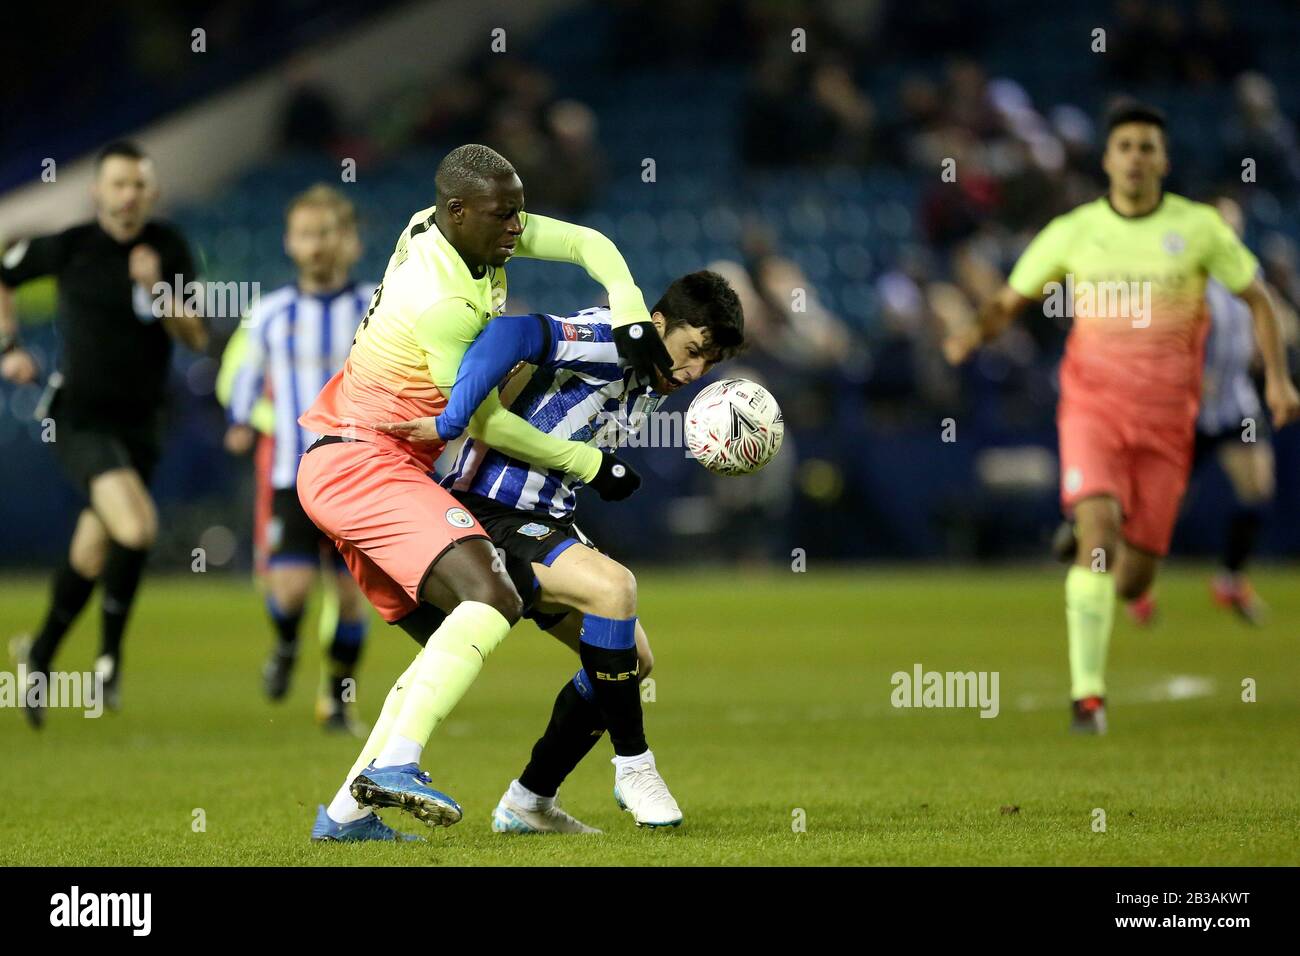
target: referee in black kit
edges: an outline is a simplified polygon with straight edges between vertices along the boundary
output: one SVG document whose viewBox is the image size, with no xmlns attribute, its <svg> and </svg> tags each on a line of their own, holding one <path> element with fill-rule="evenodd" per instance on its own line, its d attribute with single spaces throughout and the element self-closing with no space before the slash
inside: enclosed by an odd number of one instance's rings
<svg viewBox="0 0 1300 956">
<path fill-rule="evenodd" d="M 116 141 L 97 155 L 92 189 L 96 219 L 55 234 L 14 243 L 0 258 L 0 375 L 20 385 L 35 380 L 39 369 L 18 341 L 9 290 L 35 278 L 51 275 L 57 278 L 59 299 L 57 324 L 63 357 L 48 415 L 54 422 L 52 446 L 64 470 L 89 497 L 89 506 L 80 512 L 66 562 L 54 576 L 49 612 L 34 640 L 17 639 L 14 653 L 31 673 L 49 673 L 60 641 L 89 600 L 97 579 L 103 581 L 101 650 L 94 668 L 104 679 L 104 706 L 119 708 L 122 638 L 146 559 L 157 533 L 157 513 L 147 485 L 161 450 L 162 415 L 173 337 L 195 351 L 205 350 L 208 336 L 201 317 L 184 311 L 184 284 L 195 277 L 189 247 L 175 228 L 148 217 L 158 191 L 151 160 L 133 143 Z M 30 724 L 41 727 L 43 707 L 25 707 Z M 154 295 L 159 282 L 169 285 L 171 296 Z"/>
</svg>

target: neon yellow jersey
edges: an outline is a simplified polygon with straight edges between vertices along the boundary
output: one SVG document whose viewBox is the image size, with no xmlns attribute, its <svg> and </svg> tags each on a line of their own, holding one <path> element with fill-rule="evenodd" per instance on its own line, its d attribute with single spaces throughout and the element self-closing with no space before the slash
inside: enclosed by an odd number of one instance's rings
<svg viewBox="0 0 1300 956">
<path fill-rule="evenodd" d="M 1074 316 L 1061 370 L 1062 400 L 1102 404 L 1115 414 L 1194 416 L 1199 400 L 1203 345 L 1207 329 L 1204 288 L 1211 275 L 1236 295 L 1249 285 L 1259 268 L 1255 258 L 1213 207 L 1166 192 L 1155 210 L 1141 217 L 1124 217 L 1116 213 L 1105 196 L 1054 219 L 1025 249 L 1007 283 L 1025 298 L 1044 299 L 1045 313 Z"/>
<path fill-rule="evenodd" d="M 464 354 L 488 322 L 503 310 L 506 297 L 505 269 L 489 267 L 477 278 L 439 230 L 432 207 L 416 213 L 402 232 L 342 370 L 330 379 L 310 409 L 298 420 L 306 429 L 324 435 L 349 435 L 399 450 L 430 466 L 441 450 L 441 443 L 410 443 L 373 430 L 376 424 L 436 416 L 443 410 Z M 580 264 L 608 290 L 612 309 L 617 301 L 623 321 L 650 321 L 644 302 L 621 256 L 607 238 L 592 230 L 542 217 L 521 214 L 523 229 L 515 254 Z M 494 389 L 472 418 L 468 433 L 497 449 L 541 467 L 562 469 L 589 481 L 601 466 L 601 453 L 595 448 L 546 435 L 503 408 Z"/>
</svg>

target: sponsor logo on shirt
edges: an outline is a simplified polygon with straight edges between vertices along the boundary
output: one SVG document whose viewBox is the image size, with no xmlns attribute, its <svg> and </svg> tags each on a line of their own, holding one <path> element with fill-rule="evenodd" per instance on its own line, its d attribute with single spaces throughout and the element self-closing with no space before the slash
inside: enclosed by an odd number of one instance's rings
<svg viewBox="0 0 1300 956">
<path fill-rule="evenodd" d="M 562 323 L 564 336 L 567 341 L 594 341 L 594 329 L 589 326 L 578 326 L 567 323 Z"/>
<path fill-rule="evenodd" d="M 1165 234 L 1162 240 L 1162 244 L 1165 251 L 1171 255 L 1177 255 L 1183 252 L 1186 246 L 1185 239 L 1179 233 L 1171 231 Z"/>
<path fill-rule="evenodd" d="M 517 533 L 527 536 L 539 539 L 544 538 L 551 533 L 554 529 L 541 523 L 532 522 L 522 526 L 517 529 Z"/>
</svg>

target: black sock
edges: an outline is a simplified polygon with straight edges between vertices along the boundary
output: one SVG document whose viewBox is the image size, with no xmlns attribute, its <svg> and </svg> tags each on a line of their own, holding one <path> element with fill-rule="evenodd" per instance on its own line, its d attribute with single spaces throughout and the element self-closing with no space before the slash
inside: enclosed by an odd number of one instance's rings
<svg viewBox="0 0 1300 956">
<path fill-rule="evenodd" d="M 133 605 L 148 554 L 147 550 L 130 549 L 113 542 L 110 546 L 103 574 L 101 655 L 109 655 L 118 661 L 126 624 Z"/>
<path fill-rule="evenodd" d="M 345 682 L 354 676 L 360 656 L 365 634 L 365 620 L 351 621 L 341 619 L 336 626 L 335 634 L 328 651 L 330 674 L 330 695 L 332 700 L 339 703 L 346 703 L 354 701 L 354 696 L 344 701 Z"/>
<path fill-rule="evenodd" d="M 301 607 L 294 611 L 285 612 L 269 594 L 265 602 L 277 634 L 277 653 L 286 657 L 296 657 L 299 632 L 305 608 Z"/>
<path fill-rule="evenodd" d="M 1229 523 L 1223 559 L 1225 568 L 1230 572 L 1236 574 L 1242 570 L 1253 551 L 1262 522 L 1260 510 L 1253 508 L 1238 508 L 1233 513 Z"/>
<path fill-rule="evenodd" d="M 94 589 L 95 581 L 82 576 L 66 562 L 54 576 L 51 591 L 51 602 L 47 615 L 30 651 L 30 665 L 33 670 L 48 671 L 61 640 L 84 608 Z"/>
<path fill-rule="evenodd" d="M 579 677 L 567 682 L 556 698 L 550 720 L 544 734 L 534 745 L 529 762 L 519 778 L 520 784 L 532 792 L 545 797 L 554 797 L 563 781 L 590 751 L 604 731 L 604 724 L 589 685 L 587 689 L 590 699 L 582 694 L 574 682 L 583 675 L 580 670 Z"/>
<path fill-rule="evenodd" d="M 636 618 L 617 620 L 588 614 L 584 616 L 579 653 L 585 673 L 590 681 L 596 704 L 608 729 L 615 753 L 619 756 L 634 756 L 644 753 L 648 748 L 645 737 L 638 674 L 638 657 L 634 639 Z"/>
</svg>

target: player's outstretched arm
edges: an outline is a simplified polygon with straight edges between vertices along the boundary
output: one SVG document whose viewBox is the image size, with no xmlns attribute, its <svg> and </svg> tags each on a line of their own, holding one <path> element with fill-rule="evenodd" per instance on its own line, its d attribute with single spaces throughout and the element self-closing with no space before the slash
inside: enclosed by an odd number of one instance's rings
<svg viewBox="0 0 1300 956">
<path fill-rule="evenodd" d="M 496 388 L 491 388 L 468 421 L 467 430 L 471 436 L 510 456 L 524 461 L 536 467 L 562 470 L 587 482 L 597 479 L 609 466 L 599 449 L 580 443 L 547 435 L 501 405 Z M 432 381 L 441 389 L 455 396 L 455 385 L 465 356 L 479 335 L 480 327 L 474 307 L 463 299 L 448 299 L 434 305 L 415 322 L 415 335 L 424 350 Z M 432 416 L 404 422 L 375 423 L 376 430 L 417 443 L 442 442 L 437 417 Z M 473 403 L 473 395 L 465 403 Z"/>
<path fill-rule="evenodd" d="M 34 381 L 39 371 L 35 361 L 31 354 L 21 347 L 18 334 L 18 325 L 11 291 L 4 285 L 0 283 L 0 377 L 19 385 Z"/>
<path fill-rule="evenodd" d="M 639 373 L 648 380 L 654 380 L 656 369 L 667 379 L 673 379 L 671 357 L 655 330 L 641 292 L 636 285 L 625 261 L 612 241 L 596 230 L 537 215 L 525 216 L 524 229 L 518 241 L 517 254 L 527 257 L 568 262 L 582 266 L 607 291 L 615 340 L 620 355 Z"/>
<path fill-rule="evenodd" d="M 11 245 L 0 259 L 0 377 L 18 384 L 26 384 L 36 379 L 39 369 L 32 355 L 20 345 L 18 324 L 11 291 L 29 280 L 52 274 L 61 266 L 64 246 L 61 234 L 20 241 Z"/>
<path fill-rule="evenodd" d="M 455 440 L 467 429 L 475 412 L 486 398 L 520 361 L 539 365 L 548 358 L 552 345 L 550 327 L 541 315 L 501 316 L 491 321 L 466 352 L 458 369 L 455 385 L 451 388 L 446 407 L 435 421 L 439 437 L 445 441 Z"/>
<path fill-rule="evenodd" d="M 1008 285 L 1004 285 L 996 294 L 981 306 L 974 321 L 956 328 L 949 328 L 943 346 L 945 356 L 952 365 L 962 364 L 980 346 L 1001 334 L 1024 308 L 1034 300 L 1027 298 Z"/>
<path fill-rule="evenodd" d="M 227 451 L 237 455 L 247 453 L 253 447 L 257 432 L 270 435 L 274 430 L 274 409 L 264 394 L 266 358 L 265 353 L 256 340 L 257 333 L 250 335 L 242 326 L 237 328 L 224 349 L 215 387 L 216 398 L 227 410 L 229 425 L 224 442 Z"/>
<path fill-rule="evenodd" d="M 1254 337 L 1264 366 L 1265 382 L 1265 399 L 1275 427 L 1280 428 L 1300 418 L 1300 395 L 1290 377 L 1283 345 L 1280 324 L 1268 290 L 1262 280 L 1257 276 L 1238 295 L 1247 303 L 1252 313 Z"/>
<path fill-rule="evenodd" d="M 1027 305 L 1042 298 L 1045 285 L 1065 275 L 1075 228 L 1068 214 L 1054 219 L 1034 237 L 1022 253 L 1002 288 L 980 307 L 975 322 L 957 329 L 950 329 L 943 346 L 946 359 L 955 365 L 965 361 L 976 348 L 1001 334 Z"/>
</svg>

